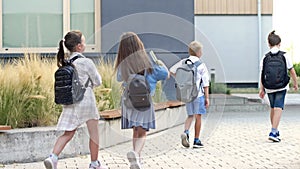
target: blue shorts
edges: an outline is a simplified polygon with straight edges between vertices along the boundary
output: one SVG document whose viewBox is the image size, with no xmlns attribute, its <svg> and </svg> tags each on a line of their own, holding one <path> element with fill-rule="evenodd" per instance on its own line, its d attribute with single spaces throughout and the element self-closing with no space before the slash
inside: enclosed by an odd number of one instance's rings
<svg viewBox="0 0 300 169">
<path fill-rule="evenodd" d="M 270 101 L 270 107 L 273 108 L 279 108 L 283 109 L 284 108 L 284 104 L 285 100 L 286 90 L 281 90 L 283 91 L 279 91 L 272 93 L 268 93 L 269 103 Z"/>
<path fill-rule="evenodd" d="M 193 101 L 188 103 L 186 103 L 186 107 L 187 115 L 191 115 L 198 114 L 206 114 L 205 101 L 205 96 L 202 96 L 197 98 Z"/>
</svg>

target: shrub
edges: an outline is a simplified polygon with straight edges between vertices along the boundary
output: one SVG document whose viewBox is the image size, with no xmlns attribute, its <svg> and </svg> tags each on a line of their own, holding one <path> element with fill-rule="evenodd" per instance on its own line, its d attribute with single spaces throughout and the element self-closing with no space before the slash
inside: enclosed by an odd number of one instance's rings
<svg viewBox="0 0 300 169">
<path fill-rule="evenodd" d="M 62 109 L 62 106 L 54 104 L 54 72 L 57 70 L 56 61 L 49 59 L 42 59 L 38 54 L 24 54 L 24 58 L 14 60 L 11 64 L 1 64 L 3 65 L 0 69 L 0 125 L 10 125 L 14 128 L 19 128 L 39 126 L 47 126 L 56 124 Z M 102 78 L 102 86 L 94 89 L 96 99 L 99 112 L 100 111 L 120 108 L 120 101 L 122 90 L 121 83 L 117 82 L 114 73 L 112 61 L 105 61 L 101 60 L 96 66 Z M 158 102 L 162 101 L 162 94 L 160 82 L 157 87 L 155 100 L 153 101 Z"/>
<path fill-rule="evenodd" d="M 102 84 L 100 88 L 96 88 L 94 89 L 97 102 L 98 109 L 101 111 L 106 110 L 116 109 L 120 107 L 120 101 L 122 89 L 121 87 L 121 83 L 117 82 L 115 74 L 114 75 L 113 63 L 112 61 L 108 61 L 100 60 L 100 62 L 97 68 L 102 78 Z"/>
<path fill-rule="evenodd" d="M 38 55 L 31 55 L 25 54 L 24 58 L 16 60 L 14 60 L 12 64 L 5 64 L 0 70 L 1 71 L 0 76 L 0 124 L 10 125 L 14 128 L 19 127 L 24 127 L 43 126 L 50 125 L 56 122 L 58 117 L 60 108 L 55 105 L 53 101 L 54 100 L 53 91 L 53 73 L 56 68 L 55 64 L 46 60 L 41 60 Z"/>
<path fill-rule="evenodd" d="M 294 68 L 296 72 L 297 76 L 300 76 L 300 63 L 296 63 L 298 64 L 294 64 Z"/>
<path fill-rule="evenodd" d="M 231 93 L 229 89 L 228 89 L 226 84 L 218 83 L 210 83 L 210 93 L 215 94 L 229 94 Z"/>
</svg>

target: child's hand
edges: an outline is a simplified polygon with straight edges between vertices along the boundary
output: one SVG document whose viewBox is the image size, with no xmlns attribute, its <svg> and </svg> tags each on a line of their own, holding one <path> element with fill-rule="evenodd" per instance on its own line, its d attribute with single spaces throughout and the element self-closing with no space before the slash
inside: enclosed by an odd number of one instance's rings
<svg viewBox="0 0 300 169">
<path fill-rule="evenodd" d="M 298 84 L 294 84 L 294 90 L 297 91 L 298 91 Z"/>
<path fill-rule="evenodd" d="M 264 89 L 260 89 L 259 94 L 259 96 L 262 100 L 264 98 L 265 94 L 265 93 Z"/>
<path fill-rule="evenodd" d="M 156 63 L 156 64 L 160 66 L 164 66 L 164 64 L 161 60 L 157 60 Z"/>
<path fill-rule="evenodd" d="M 205 101 L 205 106 L 207 110 L 209 107 L 209 98 L 206 98 Z"/>
</svg>

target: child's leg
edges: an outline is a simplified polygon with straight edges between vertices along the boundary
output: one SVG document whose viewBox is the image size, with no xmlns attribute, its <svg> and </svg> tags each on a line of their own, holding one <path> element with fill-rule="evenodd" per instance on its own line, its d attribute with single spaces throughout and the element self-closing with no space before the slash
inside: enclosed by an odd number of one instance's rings
<svg viewBox="0 0 300 169">
<path fill-rule="evenodd" d="M 272 128 L 277 129 L 278 129 L 279 123 L 281 118 L 282 112 L 282 108 L 274 108 L 273 111 L 274 109 L 273 114 L 273 116 L 271 118 Z"/>
<path fill-rule="evenodd" d="M 195 114 L 195 138 L 198 138 L 199 139 L 201 127 L 201 114 Z"/>
<path fill-rule="evenodd" d="M 282 111 L 284 107 L 284 103 L 286 92 L 286 90 L 284 90 L 282 91 L 277 92 L 270 94 L 268 94 L 270 102 L 271 110 L 270 114 L 270 118 L 272 126 L 272 131 L 273 129 L 277 130 L 278 128 L 282 113 Z"/>
<path fill-rule="evenodd" d="M 98 124 L 98 120 L 90 120 L 86 122 L 90 138 L 89 145 L 91 159 L 92 163 L 93 161 L 97 161 L 98 159 L 99 143 L 99 133 Z"/>
<path fill-rule="evenodd" d="M 188 115 L 188 116 L 185 122 L 184 129 L 186 131 L 188 131 L 190 128 L 191 124 L 193 120 L 193 115 Z"/>
<path fill-rule="evenodd" d="M 73 137 L 75 133 L 76 129 L 72 131 L 65 131 L 64 134 L 59 137 L 56 142 L 53 150 L 53 155 L 54 153 L 57 157 L 60 154 L 66 145 Z"/>
<path fill-rule="evenodd" d="M 271 108 L 270 113 L 270 118 L 271 124 L 273 127 L 273 122 L 274 112 L 274 108 Z"/>
<path fill-rule="evenodd" d="M 141 127 L 134 127 L 133 130 L 133 148 L 136 153 L 138 153 L 139 157 L 141 154 L 141 152 L 144 146 L 146 139 L 146 130 Z"/>
</svg>

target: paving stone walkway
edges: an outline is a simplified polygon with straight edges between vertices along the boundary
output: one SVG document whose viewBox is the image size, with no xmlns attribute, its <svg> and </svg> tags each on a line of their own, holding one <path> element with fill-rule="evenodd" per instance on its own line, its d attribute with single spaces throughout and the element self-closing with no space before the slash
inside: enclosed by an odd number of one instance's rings
<svg viewBox="0 0 300 169">
<path fill-rule="evenodd" d="M 291 169 L 300 169 L 300 105 L 288 106 L 285 108 L 280 125 L 280 132 L 282 140 L 280 143 L 273 143 L 268 140 L 268 134 L 270 130 L 269 112 L 227 112 L 223 114 L 220 120 L 210 121 L 209 114 L 204 116 L 202 130 L 204 134 L 201 139 L 205 147 L 200 149 L 186 148 L 182 147 L 180 143 L 180 135 L 183 130 L 183 125 L 176 126 L 167 130 L 148 136 L 145 147 L 143 151 L 143 168 L 148 169 L 192 169 L 196 168 L 205 169 Z M 101 150 L 99 159 L 112 169 L 129 169 L 129 164 L 125 154 L 132 149 L 132 143 L 128 142 Z M 88 168 L 89 160 L 89 156 L 79 156 L 74 158 L 60 159 L 58 169 L 84 169 Z M 0 165 L 0 168 L 9 169 L 43 169 L 43 163 L 41 162 L 4 165 Z M 206 128 L 210 122 L 217 123 L 215 128 Z"/>
</svg>

